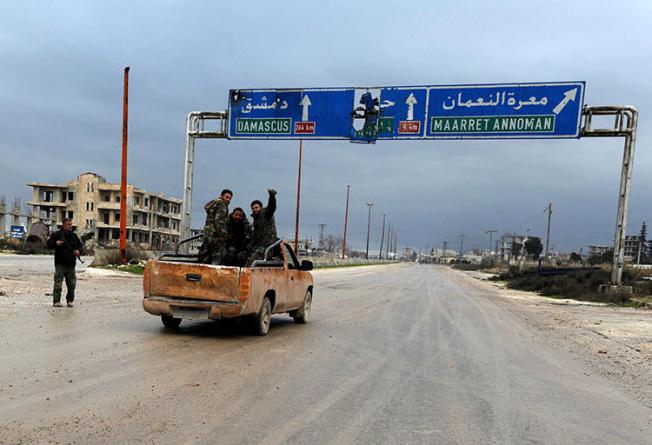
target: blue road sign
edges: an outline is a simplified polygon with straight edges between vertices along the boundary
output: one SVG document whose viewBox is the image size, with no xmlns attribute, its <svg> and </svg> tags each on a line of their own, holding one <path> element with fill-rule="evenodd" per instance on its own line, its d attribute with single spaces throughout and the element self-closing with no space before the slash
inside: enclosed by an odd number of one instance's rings
<svg viewBox="0 0 652 445">
<path fill-rule="evenodd" d="M 354 89 L 343 89 L 285 90 L 233 90 L 230 92 L 228 138 L 235 139 L 349 139 L 351 131 L 351 117 Z"/>
<path fill-rule="evenodd" d="M 585 86 L 585 82 L 562 82 L 558 83 L 506 84 L 430 87 L 428 102 L 428 125 L 425 137 L 432 138 L 579 138 Z"/>
<path fill-rule="evenodd" d="M 11 238 L 22 239 L 24 236 L 26 231 L 24 226 L 15 225 L 11 225 L 10 228 L 10 234 Z"/>
<path fill-rule="evenodd" d="M 456 139 L 479 138 L 578 138 L 579 134 L 585 87 L 584 81 L 547 83 L 402 87 L 241 90 L 230 90 L 228 133 L 229 139 L 346 139 L 359 142 L 374 142 L 378 139 Z"/>
</svg>

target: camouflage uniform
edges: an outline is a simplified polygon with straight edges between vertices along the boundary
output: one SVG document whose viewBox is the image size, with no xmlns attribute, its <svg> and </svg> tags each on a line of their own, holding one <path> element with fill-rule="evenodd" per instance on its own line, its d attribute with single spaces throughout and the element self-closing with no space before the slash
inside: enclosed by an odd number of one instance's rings
<svg viewBox="0 0 652 445">
<path fill-rule="evenodd" d="M 204 206 L 207 214 L 204 229 L 204 239 L 199 251 L 199 262 L 210 264 L 222 264 L 225 258 L 225 254 L 227 233 L 228 206 L 220 197 L 209 202 Z"/>
<path fill-rule="evenodd" d="M 248 249 L 252 236 L 252 230 L 251 225 L 246 218 L 241 221 L 234 221 L 230 216 L 227 225 L 226 252 L 227 250 L 225 264 L 231 266 L 236 266 L 240 267 L 244 266 L 248 257 Z"/>
<path fill-rule="evenodd" d="M 255 260 L 264 259 L 265 250 L 278 240 L 274 217 L 274 213 L 276 209 L 276 192 L 270 189 L 269 193 L 268 204 L 256 215 L 252 215 L 253 219 L 253 235 L 250 247 L 250 255 L 246 263 L 249 267 Z"/>
</svg>

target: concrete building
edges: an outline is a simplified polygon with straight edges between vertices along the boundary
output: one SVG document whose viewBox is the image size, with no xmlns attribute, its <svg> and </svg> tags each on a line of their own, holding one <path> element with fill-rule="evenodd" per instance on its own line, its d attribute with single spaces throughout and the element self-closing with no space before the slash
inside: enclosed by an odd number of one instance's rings
<svg viewBox="0 0 652 445">
<path fill-rule="evenodd" d="M 613 249 L 613 246 L 601 245 L 588 245 L 587 248 L 587 256 L 597 256 L 605 254 L 605 253 L 611 249 Z"/>
<path fill-rule="evenodd" d="M 499 241 L 499 249 L 500 257 L 503 261 L 508 262 L 518 259 L 514 257 L 515 245 L 522 246 L 528 238 L 528 235 L 521 235 L 510 233 L 506 233 L 502 235 Z"/>
<path fill-rule="evenodd" d="M 28 220 L 28 227 L 37 222 L 43 222 L 53 229 L 61 226 L 63 218 L 71 218 L 79 234 L 85 234 L 91 231 L 97 244 L 106 244 L 119 239 L 120 215 L 120 184 L 108 183 L 105 178 L 95 173 L 87 172 L 64 184 L 50 184 L 30 181 L 27 185 L 33 188 L 33 200 L 26 204 L 33 208 Z M 165 196 L 161 193 L 150 193 L 132 185 L 127 185 L 127 241 L 143 244 L 154 249 L 168 249 L 178 241 L 181 216 L 181 200 Z"/>
<path fill-rule="evenodd" d="M 631 236 L 626 236 L 624 246 L 624 260 L 633 263 L 637 263 L 638 261 L 640 249 L 642 248 L 641 238 L 637 235 L 633 235 Z"/>
</svg>

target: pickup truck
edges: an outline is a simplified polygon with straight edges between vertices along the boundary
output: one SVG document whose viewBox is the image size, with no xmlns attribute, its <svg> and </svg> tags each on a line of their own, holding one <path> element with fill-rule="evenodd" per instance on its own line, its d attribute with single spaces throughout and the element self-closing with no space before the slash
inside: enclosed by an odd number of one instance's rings
<svg viewBox="0 0 652 445">
<path fill-rule="evenodd" d="M 251 267 L 233 267 L 198 263 L 196 255 L 179 254 L 178 245 L 174 254 L 167 254 L 156 260 L 149 260 L 144 270 L 143 285 L 144 296 L 143 307 L 146 312 L 160 317 L 164 327 L 172 329 L 177 328 L 183 319 L 201 320 L 245 317 L 249 318 L 255 334 L 263 336 L 268 334 L 272 314 L 288 313 L 297 323 L 305 323 L 309 321 L 313 293 L 312 262 L 307 260 L 299 262 L 290 245 L 282 240 L 268 247 L 263 260 L 255 261 Z M 192 241 L 192 237 L 181 242 Z"/>
</svg>

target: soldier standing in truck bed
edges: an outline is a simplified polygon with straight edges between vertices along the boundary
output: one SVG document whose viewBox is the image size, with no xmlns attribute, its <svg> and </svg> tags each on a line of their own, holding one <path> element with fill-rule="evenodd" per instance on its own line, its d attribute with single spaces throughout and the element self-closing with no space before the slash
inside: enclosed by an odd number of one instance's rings
<svg viewBox="0 0 652 445">
<path fill-rule="evenodd" d="M 253 223 L 253 234 L 250 249 L 250 255 L 246 265 L 249 266 L 256 260 L 264 259 L 265 251 L 267 248 L 278 240 L 274 216 L 276 208 L 276 191 L 272 189 L 268 189 L 269 196 L 267 206 L 263 208 L 261 200 L 254 200 L 251 204 Z"/>
<path fill-rule="evenodd" d="M 204 236 L 203 242 L 200 247 L 198 256 L 199 262 L 209 264 L 223 264 L 226 252 L 227 223 L 228 219 L 228 206 L 234 193 L 228 189 L 224 189 L 221 193 L 219 197 L 209 202 L 204 206 L 207 214 L 203 232 Z"/>
</svg>

